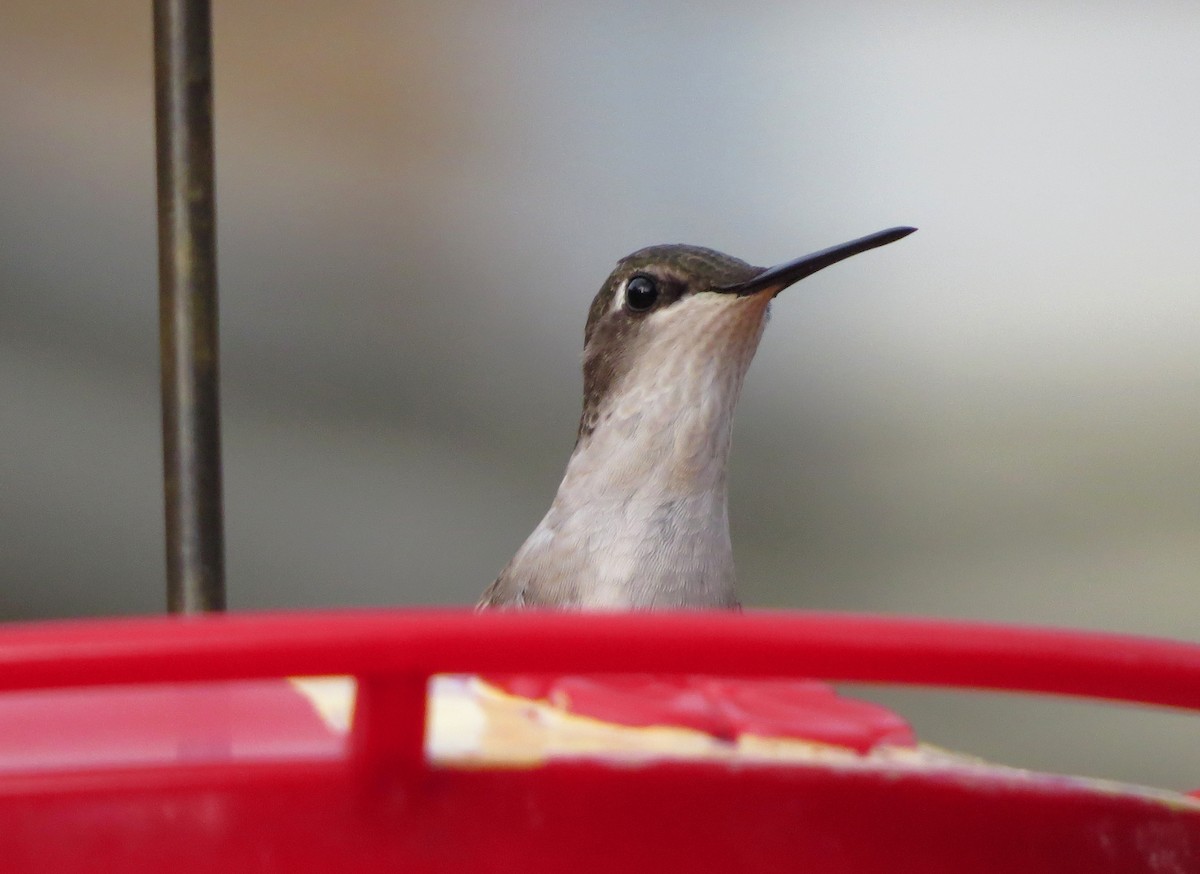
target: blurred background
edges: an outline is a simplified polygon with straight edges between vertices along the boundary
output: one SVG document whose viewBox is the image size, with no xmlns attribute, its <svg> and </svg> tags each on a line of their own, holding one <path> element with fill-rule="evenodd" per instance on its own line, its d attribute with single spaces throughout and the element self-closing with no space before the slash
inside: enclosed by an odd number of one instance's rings
<svg viewBox="0 0 1200 874">
<path fill-rule="evenodd" d="M 820 273 L 780 298 L 740 404 L 732 465 L 731 516 L 743 598 L 748 607 L 859 610 L 1041 623 L 1200 639 L 1196 592 L 1200 576 L 1200 112 L 1200 18 L 1189 3 L 949 5 L 935 2 L 501 4 L 259 1 L 215 4 L 217 167 L 229 600 L 233 609 L 472 603 L 546 510 L 572 445 L 580 401 L 579 353 L 587 304 L 618 257 L 649 243 L 691 241 L 766 265 L 896 224 L 919 225 L 918 235 Z M 151 19 L 148 3 L 5 0 L 0 26 L 0 619 L 159 612 L 164 606 L 158 393 Z M 901 708 L 927 740 L 1018 764 L 1195 788 L 1200 782 L 1195 718 L 1037 699 L 858 690 Z"/>
</svg>

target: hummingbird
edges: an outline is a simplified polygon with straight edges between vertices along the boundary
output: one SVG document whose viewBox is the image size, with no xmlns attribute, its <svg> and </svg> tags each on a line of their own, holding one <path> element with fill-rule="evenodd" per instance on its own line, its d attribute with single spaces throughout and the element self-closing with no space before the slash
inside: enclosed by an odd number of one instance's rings
<svg viewBox="0 0 1200 874">
<path fill-rule="evenodd" d="M 706 608 L 739 609 L 727 504 L 727 470 L 734 411 L 746 374 L 763 332 L 773 298 L 790 285 L 845 258 L 901 239 L 917 229 L 898 226 L 765 269 L 711 249 L 681 244 L 648 246 L 620 260 L 591 303 L 584 333 L 582 410 L 572 455 L 549 511 L 480 599 L 477 608 L 539 608 L 569 610 L 628 610 Z"/>
</svg>

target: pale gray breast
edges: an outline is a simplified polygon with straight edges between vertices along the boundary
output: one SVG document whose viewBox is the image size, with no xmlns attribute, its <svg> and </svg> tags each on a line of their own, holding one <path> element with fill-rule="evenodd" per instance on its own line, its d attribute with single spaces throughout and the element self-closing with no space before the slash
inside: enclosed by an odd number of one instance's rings
<svg viewBox="0 0 1200 874">
<path fill-rule="evenodd" d="M 654 503 L 596 503 L 564 517 L 549 513 L 483 596 L 479 607 L 619 610 L 736 606 L 734 569 L 725 508 L 720 496 L 697 496 Z"/>
</svg>

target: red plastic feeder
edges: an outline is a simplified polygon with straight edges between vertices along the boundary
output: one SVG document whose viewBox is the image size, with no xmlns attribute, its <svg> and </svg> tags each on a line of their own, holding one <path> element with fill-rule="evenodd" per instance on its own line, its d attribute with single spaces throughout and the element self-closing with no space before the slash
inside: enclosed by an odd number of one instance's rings
<svg viewBox="0 0 1200 874">
<path fill-rule="evenodd" d="M 922 749 L 898 717 L 874 705 L 841 699 L 807 677 L 1081 695 L 1194 709 L 1200 708 L 1200 646 L 1119 636 L 954 623 L 810 614 L 682 615 L 491 615 L 403 612 L 237 616 L 19 625 L 0 630 L 0 852 L 5 871 L 428 871 L 695 870 L 865 872 L 1200 872 L 1200 801 L 1169 792 L 1021 771 Z M 426 695 L 433 675 L 484 675 L 490 679 L 438 679 Z M 343 677 L 299 686 L 286 677 Z M 317 686 L 337 693 L 323 702 Z"/>
</svg>

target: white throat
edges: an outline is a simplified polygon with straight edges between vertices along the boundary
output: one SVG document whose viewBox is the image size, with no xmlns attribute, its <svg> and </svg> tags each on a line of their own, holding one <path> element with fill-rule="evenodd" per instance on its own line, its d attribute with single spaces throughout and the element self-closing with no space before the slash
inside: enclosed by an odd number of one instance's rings
<svg viewBox="0 0 1200 874">
<path fill-rule="evenodd" d="M 580 437 L 550 510 L 514 558 L 511 570 L 526 573 L 533 586 L 554 585 L 558 603 L 583 609 L 623 609 L 685 607 L 727 607 L 735 605 L 735 575 L 727 509 L 727 469 L 734 409 L 765 320 L 766 301 L 737 301 L 711 294 L 663 312 L 629 373 L 612 390 L 591 433 Z"/>
</svg>

